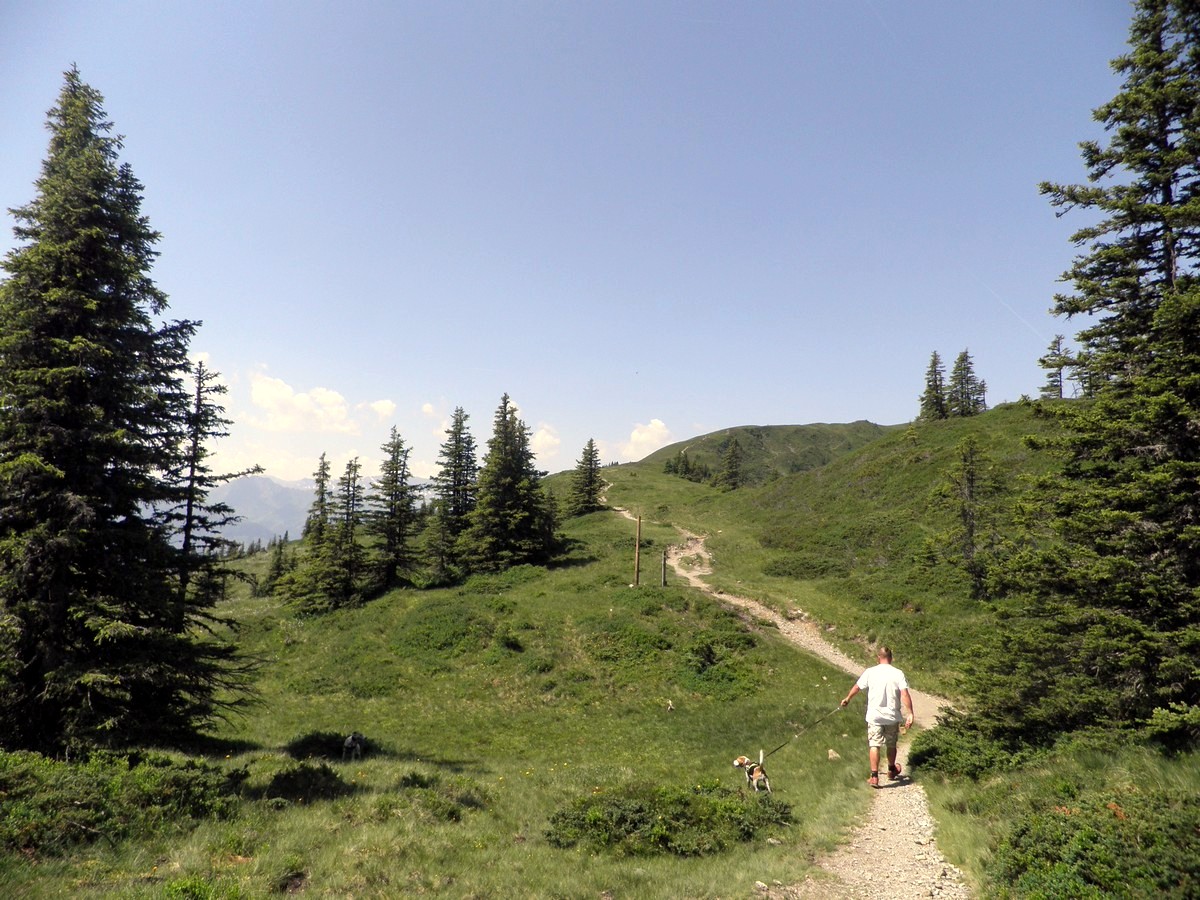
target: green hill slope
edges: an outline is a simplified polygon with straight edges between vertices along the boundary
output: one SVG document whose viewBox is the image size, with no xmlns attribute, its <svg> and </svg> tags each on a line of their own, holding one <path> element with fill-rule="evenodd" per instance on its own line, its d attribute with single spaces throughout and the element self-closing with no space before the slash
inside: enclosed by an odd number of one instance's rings
<svg viewBox="0 0 1200 900">
<path fill-rule="evenodd" d="M 0 856 L 0 894 L 11 896 L 258 898 L 303 890 L 306 896 L 392 897 L 426 894 L 448 897 L 736 896 L 750 893 L 755 879 L 793 883 L 866 805 L 859 766 L 850 765 L 860 738 L 834 716 L 780 749 L 769 761 L 774 794 L 755 795 L 731 760 L 784 744 L 797 728 L 830 712 L 846 689 L 845 676 L 792 649 L 776 632 L 682 586 L 630 588 L 634 525 L 613 512 L 601 512 L 566 523 L 572 554 L 555 568 L 522 567 L 446 589 L 393 592 L 362 607 L 304 619 L 275 601 L 239 596 L 222 609 L 238 621 L 240 646 L 261 661 L 258 707 L 221 728 L 205 755 L 227 772 L 242 797 L 236 814 L 199 821 L 164 821 L 152 832 L 107 843 L 84 831 L 91 843 L 75 850 L 19 844 Z M 642 552 L 652 554 L 675 538 L 674 528 L 645 524 Z M 369 750 L 362 760 L 342 760 L 341 739 L 355 729 L 366 735 Z M 0 787 L 17 789 L 0 757 Z M 5 841 L 28 841 L 28 832 L 0 831 Z M 247 563 L 261 569 L 265 553 Z"/>
<path fill-rule="evenodd" d="M 869 443 L 902 426 L 881 426 L 864 420 L 847 424 L 823 424 L 732 427 L 677 443 L 661 448 L 641 461 L 640 465 L 660 467 L 683 452 L 692 464 L 706 467 L 714 473 L 720 470 L 727 446 L 736 439 L 743 453 L 742 473 L 748 483 L 759 483 L 823 466 L 840 455 Z"/>
<path fill-rule="evenodd" d="M 1014 509 L 1032 476 L 1055 464 L 1048 454 L 1030 452 L 1023 438 L 1055 429 L 1053 422 L 1035 415 L 1030 404 L 1010 404 L 977 416 L 888 429 L 876 439 L 835 457 L 825 466 L 727 493 L 663 474 L 656 458 L 608 470 L 610 500 L 656 521 L 670 521 L 706 535 L 717 564 L 710 582 L 723 590 L 760 600 L 786 614 L 796 609 L 837 628 L 830 636 L 859 658 L 870 659 L 862 647 L 872 641 L 886 641 L 930 678 L 930 685 L 950 692 L 955 653 L 969 645 L 980 628 L 987 626 L 985 602 L 971 598 L 970 579 L 954 560 L 950 538 L 957 513 L 954 501 L 943 496 L 964 439 L 973 437 L 983 453 L 989 476 L 998 483 L 998 495 L 987 503 L 988 542 L 1011 533 Z"/>
</svg>

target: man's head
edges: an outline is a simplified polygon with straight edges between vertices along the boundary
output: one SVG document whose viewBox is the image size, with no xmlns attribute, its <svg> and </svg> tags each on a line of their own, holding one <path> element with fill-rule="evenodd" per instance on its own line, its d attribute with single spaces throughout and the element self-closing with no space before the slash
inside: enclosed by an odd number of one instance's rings
<svg viewBox="0 0 1200 900">
<path fill-rule="evenodd" d="M 882 663 L 892 663 L 892 652 L 888 646 L 884 645 L 879 648 L 877 652 L 877 659 Z"/>
</svg>

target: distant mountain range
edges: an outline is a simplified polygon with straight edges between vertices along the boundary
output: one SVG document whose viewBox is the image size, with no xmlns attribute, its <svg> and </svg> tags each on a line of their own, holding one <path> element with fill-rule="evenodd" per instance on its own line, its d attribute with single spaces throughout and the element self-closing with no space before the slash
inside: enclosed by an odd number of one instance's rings
<svg viewBox="0 0 1200 900">
<path fill-rule="evenodd" d="M 274 537 L 287 533 L 292 540 L 300 538 L 306 516 L 314 498 L 314 484 L 310 481 L 287 482 L 267 476 L 246 476 L 219 486 L 210 493 L 210 500 L 228 504 L 243 519 L 223 529 L 223 537 L 246 544 L 261 541 L 264 545 Z"/>
<path fill-rule="evenodd" d="M 286 533 L 292 541 L 301 536 L 305 520 L 315 498 L 315 483 L 310 479 L 286 481 L 268 476 L 257 475 L 243 477 L 219 486 L 210 492 L 210 501 L 227 503 L 242 519 L 223 530 L 222 537 L 247 545 L 259 540 L 265 545 L 274 537 L 281 537 Z M 418 503 L 428 495 L 429 484 L 425 482 L 413 483 Z M 364 489 L 369 488 L 372 478 L 363 478 Z"/>
</svg>

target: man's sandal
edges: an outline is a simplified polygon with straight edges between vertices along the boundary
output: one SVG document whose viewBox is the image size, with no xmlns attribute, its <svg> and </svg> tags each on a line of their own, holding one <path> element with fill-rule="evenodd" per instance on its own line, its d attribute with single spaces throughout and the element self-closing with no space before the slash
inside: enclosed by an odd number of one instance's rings
<svg viewBox="0 0 1200 900">
<path fill-rule="evenodd" d="M 895 780 L 899 778 L 901 774 L 901 766 L 898 764 L 888 768 L 888 774 L 889 780 Z"/>
<path fill-rule="evenodd" d="M 874 788 L 879 787 L 879 779 L 877 773 L 872 773 L 868 779 L 868 785 Z"/>
</svg>

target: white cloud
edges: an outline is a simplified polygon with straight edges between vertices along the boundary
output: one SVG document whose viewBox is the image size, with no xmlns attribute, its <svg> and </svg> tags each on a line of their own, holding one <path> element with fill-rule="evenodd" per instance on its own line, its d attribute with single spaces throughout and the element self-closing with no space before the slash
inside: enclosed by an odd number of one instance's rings
<svg viewBox="0 0 1200 900">
<path fill-rule="evenodd" d="M 367 408 L 371 409 L 375 414 L 380 422 L 385 421 L 392 417 L 397 409 L 397 405 L 393 401 L 384 399 L 365 404 Z"/>
<path fill-rule="evenodd" d="M 656 450 L 672 442 L 673 438 L 670 431 L 661 419 L 654 418 L 647 424 L 637 423 L 632 431 L 629 440 L 619 445 L 619 451 L 623 461 L 636 461 L 641 459 Z"/>
<path fill-rule="evenodd" d="M 438 414 L 433 404 L 427 401 L 426 403 L 422 404 L 421 413 L 427 417 L 436 417 Z"/>
<path fill-rule="evenodd" d="M 251 442 L 244 445 L 227 440 L 217 443 L 213 450 L 212 463 L 215 472 L 235 472 L 244 470 L 256 465 L 262 465 L 265 475 L 288 481 L 309 479 L 317 467 L 319 454 L 311 455 L 272 443 Z"/>
<path fill-rule="evenodd" d="M 539 461 L 543 463 L 557 456 L 561 441 L 556 429 L 552 426 L 541 422 L 538 427 L 531 435 L 530 446 Z"/>
<path fill-rule="evenodd" d="M 432 462 L 425 458 L 409 458 L 409 467 L 411 472 L 416 479 L 424 480 L 432 478 L 439 470 L 439 466 L 437 462 Z"/>
<path fill-rule="evenodd" d="M 262 415 L 249 415 L 248 422 L 253 426 L 269 432 L 310 432 L 359 434 L 359 427 L 351 417 L 344 396 L 331 389 L 316 387 L 306 392 L 297 392 L 283 380 L 269 376 L 260 371 L 251 373 L 250 397 L 253 406 L 262 411 Z"/>
</svg>

